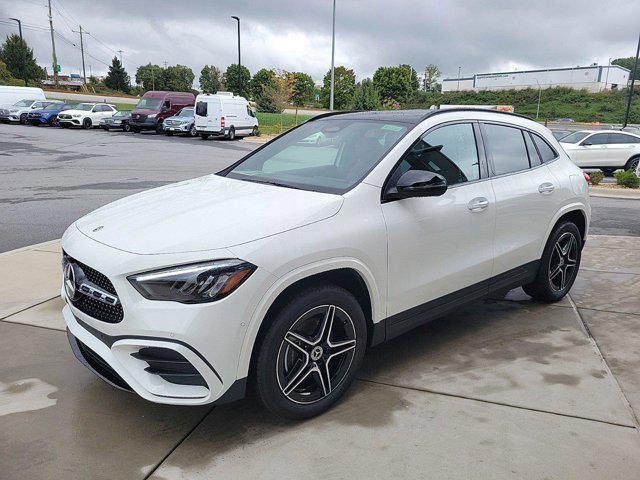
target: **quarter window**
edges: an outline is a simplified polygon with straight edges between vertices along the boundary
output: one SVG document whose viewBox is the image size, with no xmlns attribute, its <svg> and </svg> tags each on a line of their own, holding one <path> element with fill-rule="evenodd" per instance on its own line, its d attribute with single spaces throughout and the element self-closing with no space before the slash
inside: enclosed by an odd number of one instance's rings
<svg viewBox="0 0 640 480">
<path fill-rule="evenodd" d="M 479 158 L 472 124 L 454 124 L 441 127 L 426 134 L 409 150 L 404 154 L 399 165 L 390 180 L 393 185 L 403 173 L 410 170 L 427 170 L 442 175 L 447 181 L 448 185 L 453 185 L 480 179 Z"/>
<path fill-rule="evenodd" d="M 501 175 L 525 170 L 529 168 L 529 161 L 522 130 L 516 128 L 492 124 L 484 124 L 484 128 L 483 137 L 485 137 L 488 152 L 492 165 L 492 170 L 494 175 Z"/>
<path fill-rule="evenodd" d="M 543 162 L 548 162 L 556 158 L 557 154 L 553 148 L 541 137 L 535 134 L 531 134 L 537 147 Z"/>
<path fill-rule="evenodd" d="M 541 160 L 540 157 L 529 132 L 523 132 L 525 140 L 526 147 L 529 155 L 529 161 L 531 167 L 537 166 L 541 164 Z"/>
</svg>

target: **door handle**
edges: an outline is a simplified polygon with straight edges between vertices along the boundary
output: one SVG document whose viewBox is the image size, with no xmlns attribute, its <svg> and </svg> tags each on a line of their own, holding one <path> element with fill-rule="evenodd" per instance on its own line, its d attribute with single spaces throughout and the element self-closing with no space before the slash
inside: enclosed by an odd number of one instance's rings
<svg viewBox="0 0 640 480">
<path fill-rule="evenodd" d="M 468 203 L 467 207 L 470 211 L 475 212 L 479 212 L 484 210 L 488 207 L 489 203 L 488 199 L 484 197 L 477 197 L 473 199 Z"/>
<path fill-rule="evenodd" d="M 549 194 L 553 192 L 555 188 L 553 184 L 549 182 L 546 182 L 541 184 L 538 188 L 539 193 L 544 194 Z"/>
</svg>

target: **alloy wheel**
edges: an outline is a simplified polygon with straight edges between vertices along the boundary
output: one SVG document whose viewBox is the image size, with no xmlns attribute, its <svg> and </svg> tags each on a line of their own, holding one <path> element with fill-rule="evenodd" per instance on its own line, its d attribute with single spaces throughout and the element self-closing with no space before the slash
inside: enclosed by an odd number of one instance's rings
<svg viewBox="0 0 640 480">
<path fill-rule="evenodd" d="M 576 272 L 578 253 L 578 243 L 576 238 L 572 232 L 564 232 L 558 239 L 553 249 L 549 263 L 548 277 L 551 288 L 555 291 L 562 291 L 570 284 Z"/>
<path fill-rule="evenodd" d="M 279 387 L 283 395 L 293 402 L 301 404 L 310 404 L 320 401 L 336 389 L 348 374 L 356 351 L 356 330 L 352 319 L 343 309 L 334 305 L 324 305 L 310 309 L 296 320 L 284 336 L 278 351 L 276 363 L 276 374 Z"/>
</svg>

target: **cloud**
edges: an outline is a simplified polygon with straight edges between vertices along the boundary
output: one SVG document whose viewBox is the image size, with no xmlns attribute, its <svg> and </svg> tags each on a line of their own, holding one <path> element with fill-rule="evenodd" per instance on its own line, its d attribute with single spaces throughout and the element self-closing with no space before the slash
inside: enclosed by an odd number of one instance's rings
<svg viewBox="0 0 640 480">
<path fill-rule="evenodd" d="M 459 65 L 463 75 L 499 70 L 585 65 L 634 54 L 640 5 L 636 0 L 620 0 L 611 8 L 600 0 L 516 2 L 508 0 L 439 2 L 419 0 L 389 1 L 337 0 L 336 33 L 336 62 L 354 69 L 359 79 L 371 75 L 378 66 L 408 63 L 421 72 L 428 63 L 436 63 L 446 76 L 456 76 Z M 262 67 L 308 72 L 319 82 L 330 66 L 331 44 L 331 0 L 300 1 L 290 0 L 224 2 L 201 0 L 182 2 L 154 0 L 87 2 L 75 0 L 52 0 L 57 53 L 64 72 L 79 72 L 81 68 L 78 33 L 73 33 L 79 22 L 91 35 L 85 36 L 87 73 L 104 74 L 116 51 L 122 49 L 125 66 L 133 78 L 138 65 L 149 63 L 187 64 L 198 75 L 204 64 L 213 64 L 223 69 L 237 61 L 236 24 L 231 15 L 241 17 L 242 62 L 253 73 Z M 24 21 L 24 36 L 33 48 L 40 64 L 44 66 L 51 64 L 51 43 L 44 0 L 24 0 L 0 3 L 0 38 L 17 30 L 6 22 L 7 17 L 18 17 Z"/>
</svg>

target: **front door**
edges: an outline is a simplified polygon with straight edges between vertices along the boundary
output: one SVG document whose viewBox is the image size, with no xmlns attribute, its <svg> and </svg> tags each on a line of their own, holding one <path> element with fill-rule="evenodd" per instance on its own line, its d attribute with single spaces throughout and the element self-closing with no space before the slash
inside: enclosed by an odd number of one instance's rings
<svg viewBox="0 0 640 480">
<path fill-rule="evenodd" d="M 599 133 L 590 136 L 583 140 L 575 149 L 571 151 L 571 157 L 575 164 L 581 167 L 589 167 L 608 166 L 608 133 Z"/>
<path fill-rule="evenodd" d="M 388 238 L 388 315 L 390 319 L 391 336 L 401 333 L 420 323 L 427 310 L 435 311 L 441 301 L 443 306 L 457 299 L 482 296 L 486 289 L 484 282 L 491 274 L 493 259 L 493 241 L 495 217 L 494 197 L 490 182 L 486 180 L 476 139 L 477 127 L 472 123 L 455 123 L 437 127 L 428 132 L 404 154 L 387 183 L 392 186 L 404 172 L 412 169 L 432 171 L 445 177 L 449 187 L 442 196 L 404 199 L 382 203 Z"/>
</svg>

